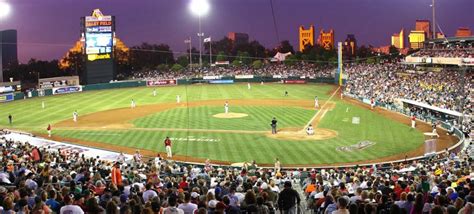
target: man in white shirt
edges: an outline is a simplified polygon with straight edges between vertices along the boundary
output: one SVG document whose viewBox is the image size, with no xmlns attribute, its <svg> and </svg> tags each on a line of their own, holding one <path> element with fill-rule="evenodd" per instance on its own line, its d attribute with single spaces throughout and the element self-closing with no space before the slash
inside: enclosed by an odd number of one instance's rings
<svg viewBox="0 0 474 214">
<path fill-rule="evenodd" d="M 185 202 L 179 205 L 178 208 L 183 210 L 184 214 L 193 214 L 196 209 L 198 208 L 197 205 L 190 202 L 191 198 L 191 194 L 189 192 L 185 192 L 184 195 L 184 200 Z"/>
<path fill-rule="evenodd" d="M 158 196 L 156 192 L 155 191 L 151 189 L 151 183 L 147 183 L 145 187 L 146 189 L 146 190 L 143 194 L 142 196 L 145 203 L 153 198 Z"/>
<path fill-rule="evenodd" d="M 60 214 L 84 214 L 84 213 L 80 206 L 74 205 L 72 205 L 72 201 L 70 196 L 68 195 L 66 195 L 63 200 L 66 205 L 61 208 L 60 210 Z"/>
</svg>

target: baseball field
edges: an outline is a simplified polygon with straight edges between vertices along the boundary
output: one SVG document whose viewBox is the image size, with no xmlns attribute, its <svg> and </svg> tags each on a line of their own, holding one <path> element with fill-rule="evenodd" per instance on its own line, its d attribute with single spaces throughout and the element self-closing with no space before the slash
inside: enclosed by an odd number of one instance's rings
<svg viewBox="0 0 474 214">
<path fill-rule="evenodd" d="M 292 85 L 275 83 L 262 85 L 254 84 L 249 90 L 246 84 L 218 85 L 195 85 L 168 87 L 147 87 L 92 91 L 73 94 L 42 97 L 0 104 L 0 127 L 22 130 L 46 137 L 46 127 L 51 123 L 53 128 L 53 140 L 78 144 L 116 151 L 121 151 L 132 154 L 138 148 L 142 154 L 150 156 L 165 152 L 163 141 L 168 135 L 173 143 L 174 159 L 183 161 L 198 162 L 208 159 L 215 163 L 234 164 L 255 160 L 259 165 L 270 165 L 278 157 L 284 166 L 308 166 L 331 165 L 389 160 L 423 154 L 424 132 L 431 128 L 426 124 L 419 123 L 417 129 L 411 129 L 408 124 L 410 120 L 398 114 L 379 109 L 371 110 L 364 105 L 352 100 L 340 98 L 338 88 L 332 85 L 319 84 Z M 446 147 L 455 142 L 454 138 L 442 135 L 438 149 Z M 274 116 L 278 121 L 278 134 L 272 136 L 270 124 Z M 315 135 L 307 135 L 303 129 L 310 124 L 315 128 Z M 72 115 L 76 109 L 79 115 L 78 122 L 73 122 Z M 314 107 L 314 96 L 319 97 L 319 108 Z M 223 113 L 226 100 L 229 104 L 229 113 Z M 8 123 L 8 114 L 13 115 L 13 124 Z M 132 98 L 136 103 L 136 108 L 131 108 Z M 153 97 L 153 88 L 158 93 Z M 175 98 L 180 95 L 180 104 Z M 288 91 L 288 96 L 283 95 Z"/>
</svg>

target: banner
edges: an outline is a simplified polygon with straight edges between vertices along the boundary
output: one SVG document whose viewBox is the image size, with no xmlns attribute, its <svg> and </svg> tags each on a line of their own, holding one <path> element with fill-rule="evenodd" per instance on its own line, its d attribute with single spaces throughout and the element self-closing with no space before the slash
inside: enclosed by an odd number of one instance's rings
<svg viewBox="0 0 474 214">
<path fill-rule="evenodd" d="M 165 80 L 147 80 L 147 86 L 164 86 L 177 85 L 177 81 L 174 79 L 167 79 Z"/>
<path fill-rule="evenodd" d="M 236 74 L 235 79 L 253 79 L 254 77 L 254 75 L 237 75 Z"/>
<path fill-rule="evenodd" d="M 209 84 L 230 84 L 234 83 L 234 80 L 211 80 L 210 79 Z"/>
<path fill-rule="evenodd" d="M 65 94 L 70 93 L 81 92 L 82 90 L 82 86 L 70 86 L 66 87 L 60 87 L 54 88 L 52 89 L 52 93 L 53 95 L 60 94 Z"/>
<path fill-rule="evenodd" d="M 464 64 L 467 64 L 474 65 L 474 58 L 464 58 L 463 61 Z"/>
<path fill-rule="evenodd" d="M 0 93 L 4 93 L 13 92 L 16 90 L 11 86 L 0 86 Z"/>
<path fill-rule="evenodd" d="M 10 94 L 1 94 L 0 97 L 0 103 L 5 102 L 13 101 L 14 100 L 14 96 L 11 92 Z"/>
<path fill-rule="evenodd" d="M 280 75 L 273 75 L 273 78 L 276 79 L 281 79 L 283 77 Z"/>
<path fill-rule="evenodd" d="M 287 84 L 306 84 L 306 80 L 284 80 L 284 83 Z"/>
<path fill-rule="evenodd" d="M 203 79 L 206 80 L 212 80 L 221 79 L 221 76 L 204 76 Z"/>
</svg>

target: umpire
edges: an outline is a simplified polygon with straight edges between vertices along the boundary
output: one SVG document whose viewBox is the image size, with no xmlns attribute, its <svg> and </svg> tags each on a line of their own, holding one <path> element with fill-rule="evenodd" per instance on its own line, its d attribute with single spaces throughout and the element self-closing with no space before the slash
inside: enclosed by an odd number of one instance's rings
<svg viewBox="0 0 474 214">
<path fill-rule="evenodd" d="M 278 206 L 281 211 L 281 213 L 286 214 L 296 214 L 297 209 L 297 205 L 299 206 L 301 200 L 297 191 L 293 189 L 292 190 L 292 186 L 291 181 L 286 181 L 284 184 L 284 189 L 279 193 L 278 202 Z"/>
<path fill-rule="evenodd" d="M 277 121 L 275 117 L 274 117 L 271 122 L 272 134 L 277 134 Z"/>
</svg>

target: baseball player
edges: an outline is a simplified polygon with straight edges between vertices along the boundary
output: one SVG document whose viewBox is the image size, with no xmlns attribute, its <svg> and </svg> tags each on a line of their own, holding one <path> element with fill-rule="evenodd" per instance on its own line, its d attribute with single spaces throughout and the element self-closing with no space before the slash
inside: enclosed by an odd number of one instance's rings
<svg viewBox="0 0 474 214">
<path fill-rule="evenodd" d="M 51 137 L 52 128 L 50 124 L 49 123 L 47 128 L 48 136 L 49 137 Z"/>
<path fill-rule="evenodd" d="M 172 154 L 171 141 L 168 136 L 167 138 L 166 136 L 165 142 L 164 140 L 165 148 L 167 155 L 168 158 L 172 158 Z"/>
<path fill-rule="evenodd" d="M 157 95 L 156 89 L 153 89 L 153 96 L 156 97 L 156 93 Z"/>
<path fill-rule="evenodd" d="M 249 82 L 247 84 L 248 90 L 252 89 L 251 88 L 251 86 Z"/>
<path fill-rule="evenodd" d="M 432 133 L 436 135 L 438 138 L 439 136 L 439 134 L 437 132 L 437 123 L 435 120 L 432 124 Z"/>
<path fill-rule="evenodd" d="M 284 96 L 288 96 L 288 91 L 285 90 L 284 95 Z"/>
<path fill-rule="evenodd" d="M 314 135 L 314 129 L 311 124 L 307 127 L 306 131 L 307 135 Z"/>
<path fill-rule="evenodd" d="M 11 114 L 9 114 L 8 118 L 10 126 L 11 124 L 12 126 L 12 122 L 13 118 Z"/>
<path fill-rule="evenodd" d="M 78 115 L 77 110 L 73 112 L 73 121 L 76 122 L 77 122 L 78 118 Z"/>
<path fill-rule="evenodd" d="M 374 109 L 375 105 L 375 101 L 373 97 L 370 102 L 371 108 L 372 109 Z"/>
<path fill-rule="evenodd" d="M 226 114 L 228 113 L 229 107 L 228 101 L 226 101 L 224 105 L 224 109 Z"/>
<path fill-rule="evenodd" d="M 315 103 L 315 108 L 319 108 L 319 101 L 317 96 L 315 96 L 315 101 L 314 99 Z"/>
<path fill-rule="evenodd" d="M 136 106 L 136 104 L 133 98 L 131 101 L 131 108 L 135 108 Z"/>
<path fill-rule="evenodd" d="M 180 95 L 177 95 L 176 98 L 177 103 L 179 104 L 180 102 Z"/>
<path fill-rule="evenodd" d="M 412 115 L 411 118 L 411 128 L 413 128 L 414 129 L 416 125 L 416 119 L 415 115 Z"/>
<path fill-rule="evenodd" d="M 271 122 L 272 134 L 277 134 L 277 121 L 275 117 L 274 117 Z"/>
<path fill-rule="evenodd" d="M 46 102 L 42 101 L 42 109 L 46 108 L 45 107 L 45 103 Z"/>
</svg>

